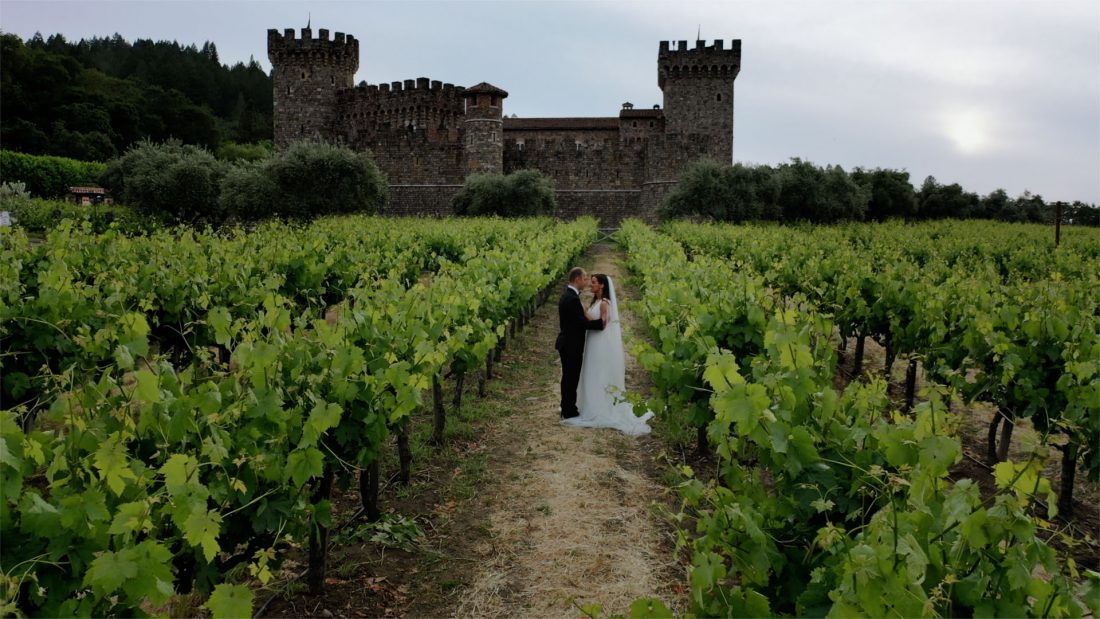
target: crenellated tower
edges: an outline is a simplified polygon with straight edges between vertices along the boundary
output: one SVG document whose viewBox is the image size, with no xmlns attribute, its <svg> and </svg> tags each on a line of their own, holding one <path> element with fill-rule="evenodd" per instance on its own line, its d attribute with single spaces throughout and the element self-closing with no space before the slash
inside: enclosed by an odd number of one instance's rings
<svg viewBox="0 0 1100 619">
<path fill-rule="evenodd" d="M 303 28 L 299 39 L 293 29 L 286 29 L 282 35 L 275 29 L 268 29 L 268 55 L 271 62 L 274 91 L 274 147 L 280 150 L 297 140 L 336 140 L 339 133 L 337 129 L 337 92 L 353 86 L 354 75 L 359 65 L 359 43 L 353 36 L 337 32 L 331 41 L 328 29 L 319 29 L 317 38 L 313 38 L 311 29 Z"/>
<path fill-rule="evenodd" d="M 503 99 L 509 96 L 507 92 L 490 84 L 483 82 L 463 91 L 465 101 L 464 134 L 464 146 L 466 162 L 466 173 L 503 173 Z"/>
<path fill-rule="evenodd" d="M 666 134 L 701 134 L 709 138 L 708 154 L 724 164 L 732 162 L 733 146 L 734 82 L 740 70 L 741 52 L 741 40 L 733 40 L 727 49 L 723 40 L 716 40 L 712 46 L 707 46 L 705 41 L 700 40 L 689 50 L 687 41 L 679 41 L 676 49 L 672 49 L 668 40 L 660 43 L 658 62 L 658 84 L 663 93 L 665 126 Z"/>
</svg>

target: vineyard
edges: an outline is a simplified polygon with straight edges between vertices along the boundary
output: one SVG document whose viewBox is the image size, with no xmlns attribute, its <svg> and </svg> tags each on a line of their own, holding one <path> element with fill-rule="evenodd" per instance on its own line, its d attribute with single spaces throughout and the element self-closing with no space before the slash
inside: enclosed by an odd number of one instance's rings
<svg viewBox="0 0 1100 619">
<path fill-rule="evenodd" d="M 966 222 L 819 226 L 665 224 L 659 229 L 631 220 L 615 235 L 624 272 L 624 310 L 640 327 L 627 338 L 649 393 L 633 397 L 658 414 L 653 443 L 627 442 L 627 449 L 677 469 L 670 527 L 686 565 L 686 581 L 637 598 L 632 616 L 666 614 L 659 592 L 685 592 L 668 606 L 704 616 L 1100 616 L 1100 577 L 1095 560 L 1079 566 L 1072 549 L 1096 546 L 1092 495 L 1074 498 L 1073 487 L 1100 477 L 1100 240 L 1094 231 L 1065 230 L 1059 247 L 1041 226 Z M 508 404 L 557 406 L 556 313 L 538 309 L 598 236 L 595 220 L 412 220 L 349 216 L 302 224 L 264 223 L 250 230 L 163 229 L 141 237 L 65 222 L 39 242 L 18 228 L 0 228 L 0 523 L 3 534 L 0 603 L 4 615 L 89 616 L 164 614 L 174 598 L 193 592 L 216 619 L 265 612 L 256 592 L 278 577 L 288 556 L 305 565 L 301 577 L 313 595 L 324 589 L 342 524 L 381 517 L 389 463 L 399 484 L 415 476 L 410 439 L 429 432 L 432 446 L 444 444 L 465 390 L 484 394 L 521 328 L 534 318 L 546 343 L 526 375 L 539 377 Z M 537 522 L 559 522 L 558 532 L 581 529 L 550 496 L 575 475 L 568 465 L 585 447 L 539 408 L 537 427 L 511 422 L 507 442 L 527 434 L 552 445 L 549 453 L 518 444 L 527 471 L 494 470 L 490 482 L 509 487 L 503 537 L 512 541 L 496 567 L 513 572 L 525 546 L 538 579 L 554 565 L 567 575 L 582 560 L 599 567 L 604 551 L 570 538 L 568 554 L 550 558 Z M 622 491 L 624 475 L 601 460 L 582 492 L 605 486 L 618 503 L 577 508 L 628 539 L 634 529 L 615 524 L 647 512 Z M 483 606 L 498 590 L 492 572 L 467 580 L 471 594 L 456 607 L 534 613 L 553 606 Z M 976 405 L 994 411 L 979 421 L 980 464 L 989 468 L 986 485 L 961 473 Z M 644 453 L 657 445 L 698 447 L 693 458 Z M 472 567 L 437 559 L 436 575 Z M 565 608 L 600 617 L 599 605 Z"/>
<path fill-rule="evenodd" d="M 799 228 L 670 224 L 662 233 L 632 221 L 619 234 L 645 295 L 640 311 L 654 338 L 634 351 L 655 382 L 651 409 L 666 411 L 672 431 L 695 430 L 701 449 L 714 449 L 719 461 L 712 480 L 685 469 L 679 543 L 690 551 L 692 607 L 704 616 L 832 615 L 853 616 L 1077 616 L 1100 611 L 1100 573 L 1079 569 L 1072 558 L 1060 558 L 1047 540 L 1058 536 L 1057 515 L 1071 516 L 1075 472 L 1080 468 L 1094 481 L 1100 469 L 1100 244 L 1093 233 L 1074 234 L 1057 249 L 1038 227 L 999 225 L 978 229 L 957 223 Z M 988 430 L 988 454 L 997 490 L 985 497 L 975 481 L 953 477 L 952 468 L 962 459 L 957 402 L 990 401 L 998 410 Z M 866 337 L 886 348 L 886 367 L 836 391 L 837 352 L 854 339 L 854 375 L 861 376 Z M 1005 458 L 1015 426 L 1028 421 L 1041 437 L 1024 462 Z M 898 357 L 909 365 L 901 405 L 891 400 L 885 380 Z M 1041 472 L 1055 451 L 1063 460 L 1059 491 Z M 915 394 L 917 368 L 923 368 L 926 389 Z"/>
<path fill-rule="evenodd" d="M 314 591 L 323 587 L 333 484 L 340 478 L 358 475 L 364 514 L 378 517 L 379 450 L 395 434 L 407 478 L 407 419 L 432 392 L 436 438 L 442 441 L 446 417 L 439 381 L 476 376 L 483 386 L 508 336 L 596 235 L 595 221 L 407 221 L 347 216 L 306 225 L 267 224 L 249 232 L 197 232 L 180 228 L 132 238 L 64 224 L 35 245 L 18 229 L 4 231 L 0 276 L 0 330 L 3 380 L 2 447 L 3 606 L 6 612 L 49 616 L 142 614 L 161 606 L 176 593 L 211 591 L 206 606 L 215 617 L 249 616 L 254 596 L 247 586 L 227 582 L 226 573 L 243 564 L 254 578 L 266 583 L 281 551 L 292 541 L 309 548 L 308 582 Z"/>
</svg>

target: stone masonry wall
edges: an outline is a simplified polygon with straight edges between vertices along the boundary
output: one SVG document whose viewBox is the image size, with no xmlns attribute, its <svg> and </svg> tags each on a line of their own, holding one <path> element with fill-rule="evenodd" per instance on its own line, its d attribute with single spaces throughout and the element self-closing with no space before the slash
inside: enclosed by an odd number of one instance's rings
<svg viewBox="0 0 1100 619">
<path fill-rule="evenodd" d="M 512 139 L 506 140 L 504 152 L 504 173 L 524 169 L 536 169 L 550 177 L 558 189 L 637 189 L 643 179 L 645 168 L 645 151 L 642 144 L 623 144 L 618 139 L 606 138 L 599 132 L 592 132 L 596 135 L 576 134 L 561 140 L 535 138 L 525 142 L 522 149 Z"/>
<path fill-rule="evenodd" d="M 376 164 L 385 175 L 389 184 L 463 184 L 466 174 L 463 163 L 465 153 L 461 142 L 442 142 L 430 140 L 423 130 L 391 130 L 358 135 L 349 145 L 356 150 L 372 152 Z"/>
<path fill-rule="evenodd" d="M 382 210 L 382 214 L 389 216 L 445 217 L 453 215 L 452 202 L 455 195 L 461 188 L 462 184 L 440 184 L 432 185 L 424 184 L 396 185 L 390 184 L 388 192 L 387 201 Z"/>
</svg>

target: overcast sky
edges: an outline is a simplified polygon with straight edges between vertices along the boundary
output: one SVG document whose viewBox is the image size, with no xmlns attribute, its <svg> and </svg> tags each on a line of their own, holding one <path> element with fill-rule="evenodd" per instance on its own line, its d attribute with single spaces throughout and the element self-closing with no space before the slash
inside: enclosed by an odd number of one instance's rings
<svg viewBox="0 0 1100 619">
<path fill-rule="evenodd" d="M 914 1 L 718 2 L 328 2 L 98 1 L 0 0 L 0 30 L 24 36 L 60 33 L 70 40 L 118 33 L 127 38 L 173 39 L 186 44 L 213 41 L 226 64 L 255 58 L 267 69 L 266 30 L 306 26 L 349 33 L 360 39 L 360 68 L 355 80 L 377 83 L 423 77 L 469 86 L 485 80 L 510 92 L 504 112 L 524 117 L 617 115 L 623 101 L 647 108 L 662 101 L 657 82 L 656 59 L 660 40 L 742 39 L 742 70 L 735 83 L 735 161 L 775 164 L 796 156 L 820 164 L 906 169 L 917 187 L 927 175 L 984 194 L 1000 186 L 1014 196 L 1027 189 L 1049 200 L 1100 202 L 1100 1 Z"/>
</svg>

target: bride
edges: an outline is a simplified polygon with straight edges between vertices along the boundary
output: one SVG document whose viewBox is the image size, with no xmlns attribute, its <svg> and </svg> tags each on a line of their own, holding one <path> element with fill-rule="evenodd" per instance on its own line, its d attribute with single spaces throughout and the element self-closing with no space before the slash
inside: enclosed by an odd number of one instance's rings
<svg viewBox="0 0 1100 619">
<path fill-rule="evenodd" d="M 620 321 L 614 286 L 610 278 L 604 274 L 594 274 L 591 279 L 591 289 L 594 299 L 586 313 L 589 319 L 603 319 L 606 326 L 602 331 L 587 331 L 577 402 L 580 416 L 562 420 L 563 425 L 583 427 L 608 427 L 617 429 L 628 435 L 642 435 L 651 432 L 646 421 L 654 415 L 651 411 L 640 417 L 635 416 L 632 405 L 623 400 L 625 393 L 625 362 Z"/>
</svg>

